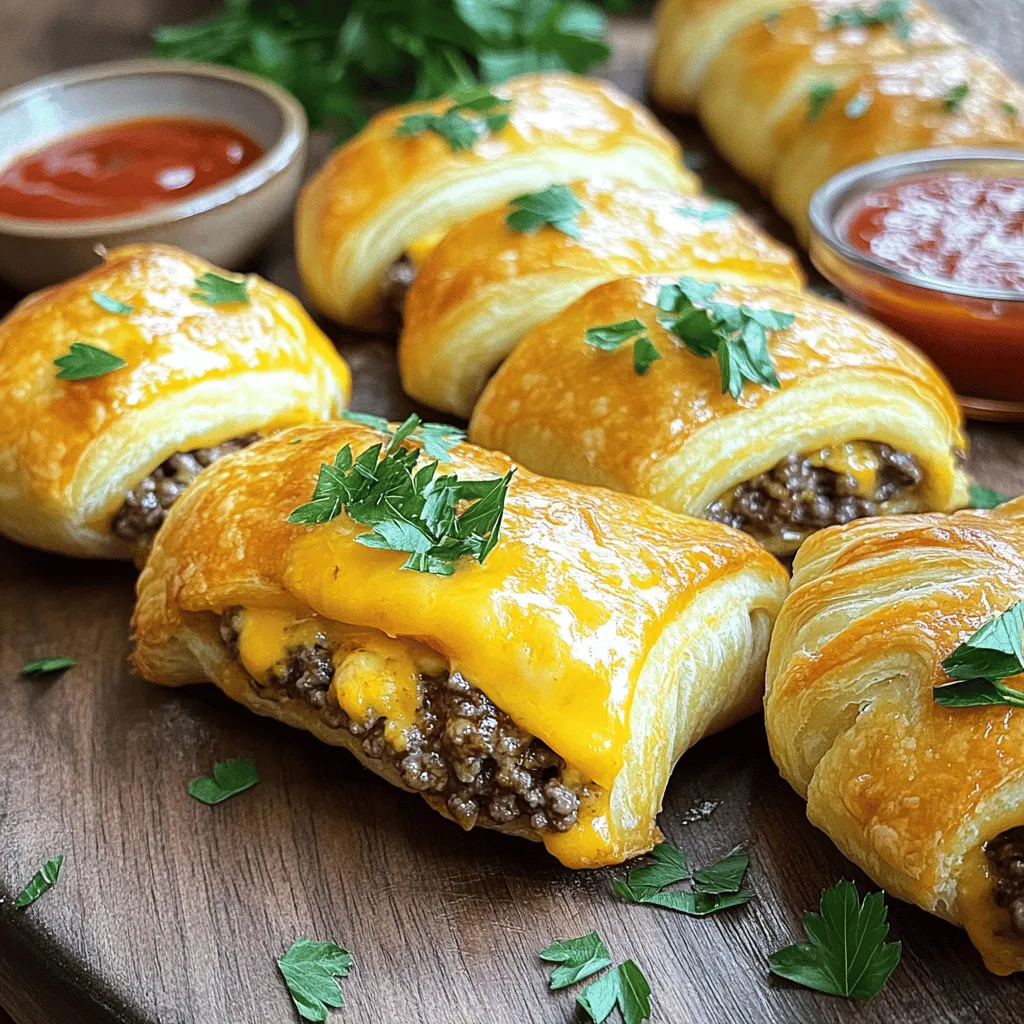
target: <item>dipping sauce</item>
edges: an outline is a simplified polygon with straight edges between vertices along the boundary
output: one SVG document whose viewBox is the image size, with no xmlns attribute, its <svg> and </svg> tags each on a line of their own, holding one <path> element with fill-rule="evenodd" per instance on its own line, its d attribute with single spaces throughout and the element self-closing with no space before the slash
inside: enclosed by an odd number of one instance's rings
<svg viewBox="0 0 1024 1024">
<path fill-rule="evenodd" d="M 173 117 L 118 122 L 58 140 L 20 159 L 0 173 L 0 214 L 31 219 L 80 220 L 141 212 L 198 193 L 237 174 L 263 154 L 261 148 L 243 132 L 228 124 Z"/>
<path fill-rule="evenodd" d="M 947 280 L 953 285 L 1024 292 L 1024 178 L 989 178 L 950 173 L 900 182 L 864 195 L 848 223 L 847 234 L 851 245 L 882 263 L 910 274 Z"/>
</svg>

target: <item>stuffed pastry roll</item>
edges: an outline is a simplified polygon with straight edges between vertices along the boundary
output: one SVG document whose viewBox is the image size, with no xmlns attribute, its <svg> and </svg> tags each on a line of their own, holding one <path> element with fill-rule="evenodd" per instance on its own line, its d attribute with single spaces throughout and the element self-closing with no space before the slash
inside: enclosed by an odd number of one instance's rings
<svg viewBox="0 0 1024 1024">
<path fill-rule="evenodd" d="M 397 786 L 419 793 L 433 808 L 468 829 L 478 824 L 541 841 L 563 864 L 579 868 L 615 863 L 650 849 L 657 836 L 655 820 L 673 764 L 694 741 L 754 711 L 759 703 L 768 634 L 788 584 L 783 569 L 749 538 L 719 525 L 678 516 L 635 498 L 533 476 L 499 454 L 458 443 L 441 463 L 419 449 L 435 439 L 429 426 L 409 438 L 346 421 L 287 430 L 209 468 L 172 509 L 138 583 L 134 662 L 142 677 L 168 686 L 211 680 L 238 702 L 351 751 L 362 763 Z"/>
<path fill-rule="evenodd" d="M 258 434 L 301 422 L 331 418 L 345 408 L 350 388 L 349 368 L 291 295 L 255 276 L 226 276 L 203 260 L 171 247 L 139 245 L 113 250 L 95 270 L 24 299 L 0 325 L 0 533 L 23 543 L 72 556 L 121 558 L 141 556 L 175 498 L 205 466 L 225 454 L 246 447 Z"/>
</svg>

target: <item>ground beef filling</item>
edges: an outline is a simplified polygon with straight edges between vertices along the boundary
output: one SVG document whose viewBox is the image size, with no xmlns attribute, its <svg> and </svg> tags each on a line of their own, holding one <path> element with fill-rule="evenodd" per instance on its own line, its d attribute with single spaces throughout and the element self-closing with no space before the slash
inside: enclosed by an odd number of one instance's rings
<svg viewBox="0 0 1024 1024">
<path fill-rule="evenodd" d="M 326 637 L 319 633 L 314 644 L 295 645 L 274 667 L 266 684 L 272 699 L 298 698 L 313 707 L 332 728 L 344 728 L 361 741 L 362 750 L 369 758 L 389 760 L 409 789 L 442 796 L 452 817 L 467 830 L 477 824 L 527 824 L 537 831 L 564 831 L 576 824 L 580 802 L 579 788 L 563 779 L 564 761 L 542 742 L 516 726 L 509 717 L 457 672 L 421 678 L 417 724 L 405 732 L 406 749 L 397 751 L 386 741 L 383 718 L 356 723 L 340 708 L 330 688 L 334 672 L 332 652 Z M 242 622 L 238 610 L 225 613 L 220 632 L 230 651 L 237 656 L 237 637 Z"/>
<path fill-rule="evenodd" d="M 996 904 L 1008 910 L 1014 932 L 1024 939 L 1024 825 L 1002 833 L 986 844 L 984 850 L 994 873 L 994 893 Z"/>
<path fill-rule="evenodd" d="M 407 295 L 416 276 L 416 267 L 408 254 L 404 254 L 386 268 L 381 277 L 381 287 L 384 305 L 400 319 L 403 315 Z"/>
<path fill-rule="evenodd" d="M 158 531 L 171 507 L 184 490 L 193 482 L 201 470 L 224 456 L 243 449 L 260 438 L 260 434 L 252 433 L 223 442 L 215 446 L 196 449 L 172 455 L 128 493 L 112 524 L 113 532 L 122 539 L 132 542 L 149 540 Z"/>
<path fill-rule="evenodd" d="M 733 490 L 730 501 L 718 500 L 707 509 L 706 517 L 757 536 L 779 539 L 799 538 L 822 528 L 880 514 L 882 503 L 894 500 L 921 483 L 924 475 L 913 455 L 895 450 L 883 444 L 874 446 L 880 465 L 874 494 L 869 498 L 858 494 L 858 483 L 852 475 L 814 465 L 809 456 L 794 453 L 786 457 L 771 470 L 743 483 Z"/>
</svg>

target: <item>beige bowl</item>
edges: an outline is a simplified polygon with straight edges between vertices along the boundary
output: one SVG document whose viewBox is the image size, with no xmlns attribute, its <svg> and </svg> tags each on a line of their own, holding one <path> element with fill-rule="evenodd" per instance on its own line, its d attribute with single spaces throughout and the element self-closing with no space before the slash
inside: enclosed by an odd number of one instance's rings
<svg viewBox="0 0 1024 1024">
<path fill-rule="evenodd" d="M 132 242 L 164 242 L 186 249 L 224 267 L 235 268 L 250 260 L 270 232 L 292 207 L 303 174 L 308 130 L 303 108 L 289 93 L 262 78 L 213 65 L 155 60 L 134 60 L 90 66 L 37 79 L 0 96 L 0 167 L 58 138 L 112 122 L 155 116 L 185 116 L 230 123 L 244 131 L 265 150 L 262 156 L 237 175 L 206 190 L 138 214 L 74 221 L 28 219 L 0 215 L 0 277 L 19 290 L 30 291 L 70 277 L 97 265 L 96 245 L 113 247 Z"/>
</svg>

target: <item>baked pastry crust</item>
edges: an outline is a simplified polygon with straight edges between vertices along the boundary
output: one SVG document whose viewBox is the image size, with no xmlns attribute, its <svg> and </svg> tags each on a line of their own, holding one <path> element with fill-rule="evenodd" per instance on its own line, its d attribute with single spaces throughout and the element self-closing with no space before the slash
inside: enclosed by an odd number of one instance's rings
<svg viewBox="0 0 1024 1024">
<path fill-rule="evenodd" d="M 993 512 L 965 511 L 952 516 L 926 515 L 863 521 L 823 531 L 807 542 L 796 557 L 791 591 L 772 637 L 765 716 L 771 752 L 784 777 L 806 798 L 808 818 L 886 890 L 966 929 L 991 970 L 1001 975 L 1024 970 L 1024 938 L 1012 932 L 1008 913 L 996 905 L 983 845 L 1008 828 L 1024 825 L 1024 710 L 1002 706 L 947 708 L 933 702 L 932 688 L 947 681 L 940 662 L 996 614 L 1019 602 L 1024 591 L 1024 499 Z"/>
<path fill-rule="evenodd" d="M 954 453 L 966 445 L 959 408 L 943 377 L 914 348 L 876 324 L 818 296 L 759 285 L 722 284 L 714 300 L 796 314 L 794 326 L 770 334 L 768 347 L 782 387 L 777 391 L 747 382 L 738 399 L 723 393 L 717 360 L 699 358 L 657 322 L 662 313 L 655 305 L 659 286 L 674 279 L 659 277 L 617 280 L 600 286 L 528 334 L 492 378 L 475 409 L 469 432 L 473 442 L 506 452 L 533 471 L 612 488 L 649 498 L 674 511 L 701 516 L 719 495 L 775 466 L 784 456 L 858 440 L 878 441 L 914 455 L 925 472 L 920 494 L 924 510 L 951 510 L 967 504 L 967 481 Z M 585 342 L 586 329 L 633 319 L 640 321 L 661 356 L 642 377 L 634 371 L 629 345 L 608 353 Z"/>
<path fill-rule="evenodd" d="M 337 321 L 366 330 L 393 326 L 382 300 L 381 276 L 414 242 L 441 237 L 450 227 L 518 196 L 555 184 L 591 177 L 606 177 L 637 185 L 695 192 L 697 179 L 682 166 L 679 145 L 645 109 L 607 82 L 558 73 L 524 75 L 495 88 L 495 93 L 511 101 L 509 124 L 467 149 L 455 153 L 444 139 L 430 131 L 414 136 L 395 135 L 406 116 L 422 112 L 444 113 L 453 101 L 449 98 L 406 105 L 383 112 L 350 142 L 336 150 L 303 190 L 296 211 L 296 252 L 305 288 L 315 306 Z"/>
<path fill-rule="evenodd" d="M 753 712 L 758 706 L 767 636 L 788 584 L 783 569 L 751 539 L 721 526 L 674 515 L 638 499 L 516 472 L 509 491 L 499 541 L 482 565 L 465 560 L 449 578 L 400 569 L 405 556 L 355 543 L 361 528 L 345 515 L 310 528 L 285 522 L 290 512 L 310 497 L 319 465 L 348 443 L 356 454 L 382 438 L 376 430 L 346 421 L 284 431 L 210 467 L 174 505 L 138 582 L 134 662 L 143 678 L 169 686 L 211 679 L 234 700 L 343 747 L 397 786 L 403 783 L 383 761 L 368 757 L 347 730 L 329 728 L 306 703 L 261 698 L 217 632 L 220 613 L 236 607 L 308 612 L 432 647 L 524 729 L 545 743 L 591 786 L 577 823 L 567 831 L 538 833 L 516 821 L 502 829 L 542 841 L 564 863 L 575 868 L 615 863 L 648 850 L 657 837 L 655 819 L 674 762 L 698 739 Z M 504 456 L 465 444 L 455 447 L 451 467 L 463 479 L 503 475 L 514 465 Z M 424 794 L 430 805 L 448 817 L 443 798 Z"/>
<path fill-rule="evenodd" d="M 405 392 L 431 406 L 468 418 L 490 375 L 531 327 L 556 314 L 598 284 L 620 277 L 672 271 L 698 278 L 773 283 L 781 287 L 801 288 L 804 278 L 794 254 L 740 213 L 701 219 L 714 203 L 705 197 L 591 181 L 571 186 L 583 209 L 577 219 L 579 240 L 551 227 L 532 234 L 512 232 L 504 223 L 509 207 L 487 211 L 451 230 L 419 269 L 407 297 L 398 357 Z"/>
<path fill-rule="evenodd" d="M 246 277 L 249 303 L 212 306 L 191 297 L 199 275 L 219 269 L 196 257 L 168 246 L 138 245 L 113 250 L 95 270 L 26 298 L 0 324 L 0 498 L 0 533 L 25 544 L 72 556 L 130 558 L 131 545 L 112 534 L 110 522 L 126 493 L 172 453 L 220 443 L 235 436 L 333 416 L 344 408 L 351 388 L 348 366 L 291 295 L 253 275 Z M 59 380 L 54 362 L 78 340 L 103 348 L 128 361 L 126 366 L 105 376 L 81 380 Z M 98 291 L 134 307 L 128 316 L 107 312 L 91 296 Z"/>
</svg>

